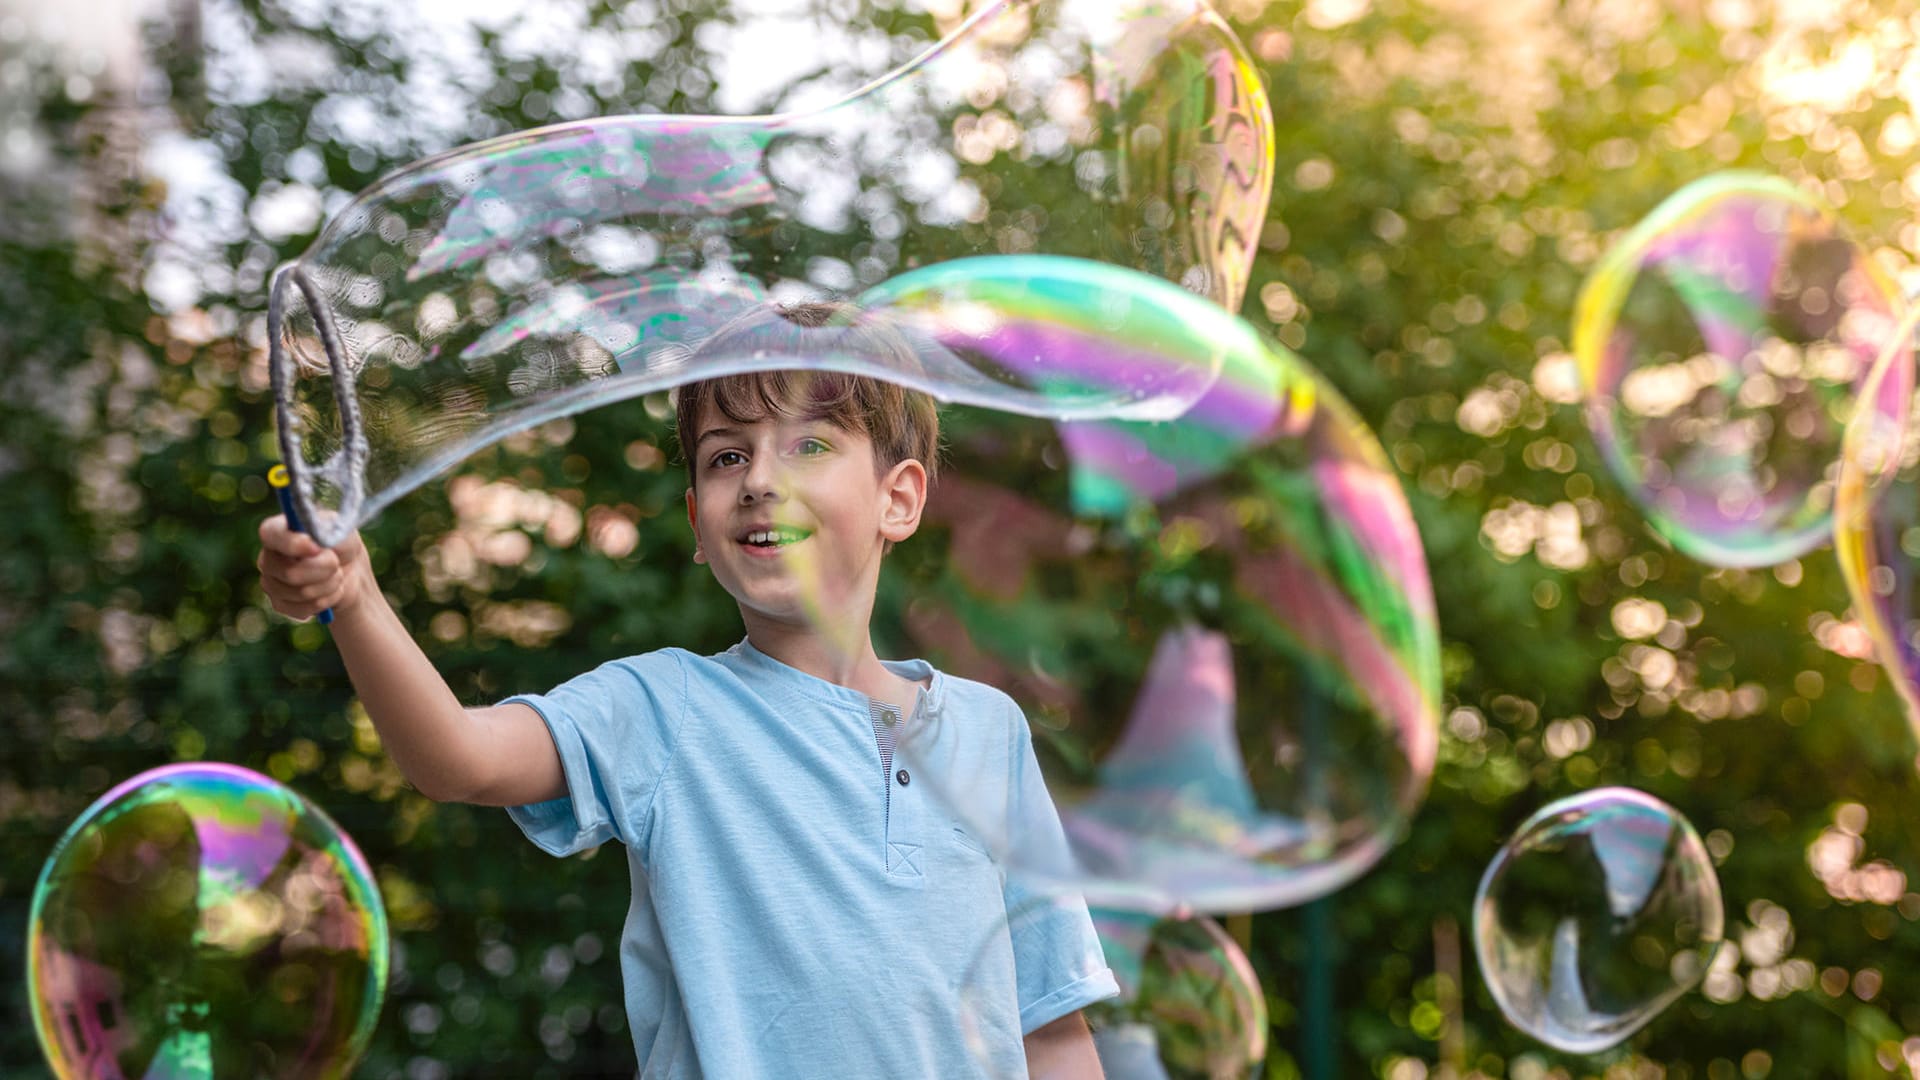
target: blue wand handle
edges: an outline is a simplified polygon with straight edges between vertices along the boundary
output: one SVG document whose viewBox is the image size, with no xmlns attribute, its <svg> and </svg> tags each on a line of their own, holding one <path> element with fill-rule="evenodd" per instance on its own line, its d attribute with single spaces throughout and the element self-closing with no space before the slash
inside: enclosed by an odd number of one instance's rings
<svg viewBox="0 0 1920 1080">
<path fill-rule="evenodd" d="M 307 531 L 295 508 L 290 491 L 290 474 L 284 464 L 276 464 L 269 470 L 268 479 L 270 485 L 276 492 L 279 502 L 289 526 L 293 531 L 305 533 Z M 331 625 L 334 620 L 334 614 L 331 608 L 319 612 L 318 620 L 321 625 Z"/>
</svg>

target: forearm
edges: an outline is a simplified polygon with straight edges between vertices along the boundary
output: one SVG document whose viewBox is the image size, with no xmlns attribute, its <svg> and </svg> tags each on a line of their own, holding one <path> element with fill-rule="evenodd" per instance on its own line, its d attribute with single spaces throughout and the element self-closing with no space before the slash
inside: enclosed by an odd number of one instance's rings
<svg viewBox="0 0 1920 1080">
<path fill-rule="evenodd" d="M 306 534 L 291 527 L 285 515 L 275 515 L 260 524 L 261 551 L 257 559 L 262 588 L 276 611 L 299 620 L 333 609 L 332 635 L 351 679 L 391 758 L 417 790 L 436 800 L 485 801 L 497 806 L 556 798 L 566 790 L 561 764 L 540 715 L 521 704 L 467 710 L 461 704 L 384 600 L 359 533 L 351 533 L 332 548 L 322 548 Z"/>
<path fill-rule="evenodd" d="M 1081 1013 L 1076 1011 L 1046 1025 L 1026 1036 L 1024 1044 L 1029 1075 L 1036 1080 L 1103 1080 L 1104 1074 L 1091 1034 Z"/>
<path fill-rule="evenodd" d="M 479 752 L 474 743 L 476 728 L 449 686 L 418 646 L 380 592 L 370 573 L 365 573 L 358 585 L 356 602 L 337 611 L 331 631 L 350 678 L 389 755 L 415 789 L 435 800 L 460 800 L 468 797 L 477 772 Z"/>
</svg>

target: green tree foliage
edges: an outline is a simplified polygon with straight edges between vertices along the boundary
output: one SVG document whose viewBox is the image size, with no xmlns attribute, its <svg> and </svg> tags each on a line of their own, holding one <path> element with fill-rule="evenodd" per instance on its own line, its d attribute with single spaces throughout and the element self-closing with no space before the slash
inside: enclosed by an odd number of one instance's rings
<svg viewBox="0 0 1920 1080">
<path fill-rule="evenodd" d="M 1609 241 L 1687 180 L 1733 165 L 1775 172 L 1824 192 L 1875 256 L 1899 271 L 1920 251 L 1913 173 L 1920 29 L 1899 3 L 1635 2 L 1486 5 L 1379 0 L 1233 0 L 1221 4 L 1261 62 L 1279 129 L 1278 183 L 1245 313 L 1321 367 L 1375 429 L 1401 473 L 1427 545 L 1443 627 L 1447 710 L 1439 767 L 1426 808 L 1380 867 L 1320 907 L 1254 917 L 1249 951 L 1270 995 L 1272 1078 L 1333 1066 L 1343 1075 L 1790 1077 L 1898 1072 L 1920 1029 L 1913 741 L 1883 674 L 1864 655 L 1826 551 L 1769 571 L 1713 570 L 1661 546 L 1603 467 L 1573 404 L 1568 322 L 1579 281 Z M 525 845 L 502 813 L 424 801 L 384 759 L 322 628 L 272 616 L 254 581 L 255 527 L 275 506 L 261 475 L 277 457 L 264 370 L 265 275 L 312 240 L 323 210 L 405 161 L 468 140 L 563 118 L 629 111 L 710 111 L 714 83 L 697 27 L 733 16 L 724 0 L 542 5 L 445 38 L 399 7 L 230 0 L 171 7 L 145 29 L 154 62 L 130 79 L 48 55 L 0 24 L 0 503 L 9 519 L 0 552 L 0 965 L 19 973 L 33 878 L 65 824 L 118 779 L 169 761 L 209 757 L 259 768 L 315 798 L 353 834 L 377 870 L 395 927 L 395 976 L 364 1077 L 630 1075 L 616 951 L 628 880 L 617 851 L 554 862 Z M 662 400 L 608 407 L 507 441 L 392 508 L 366 531 L 389 598 L 466 702 L 546 687 L 609 656 L 668 643 L 712 651 L 738 638 L 735 611 L 690 555 Z M 1620 1049 L 1590 1059 L 1558 1056 L 1506 1027 L 1478 981 L 1465 928 L 1477 876 L 1511 828 L 1549 799 L 1609 782 L 1647 789 L 1688 814 L 1719 861 L 1732 943 L 1705 986 Z M 934 36 L 926 6 L 818 2 L 817 17 L 884 31 L 903 56 Z M 0 1063 L 9 1075 L 37 1068 L 21 978 L 0 981 Z M 217 178 L 183 199 L 180 161 L 198 162 Z"/>
</svg>

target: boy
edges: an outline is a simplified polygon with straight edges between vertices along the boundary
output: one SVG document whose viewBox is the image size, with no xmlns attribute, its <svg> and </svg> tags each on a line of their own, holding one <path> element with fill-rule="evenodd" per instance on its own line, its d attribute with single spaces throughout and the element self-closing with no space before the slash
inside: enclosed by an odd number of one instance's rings
<svg viewBox="0 0 1920 1080">
<path fill-rule="evenodd" d="M 1082 902 L 1036 895 L 1010 879 L 893 755 L 896 735 L 927 749 L 913 759 L 967 778 L 969 793 L 1009 806 L 1008 824 L 1064 843 L 1019 707 L 996 689 L 942 674 L 923 661 L 879 661 L 868 630 L 883 553 L 916 531 L 937 462 L 937 416 L 931 399 L 888 382 L 823 372 L 770 372 L 688 384 L 675 393 L 696 562 L 707 565 L 741 610 L 746 640 L 708 658 L 671 648 L 611 662 L 542 695 L 517 696 L 490 708 L 464 709 L 381 599 L 358 535 L 327 551 L 274 516 L 261 527 L 261 580 L 276 610 L 299 619 L 333 607 L 333 634 L 359 695 L 402 773 L 429 798 L 502 806 L 542 849 L 561 856 L 615 838 L 627 845 L 633 895 L 620 951 L 627 1006 L 643 1077 L 1100 1077 L 1100 1067 L 1079 1009 L 1118 992 Z M 839 348 L 894 347 L 847 305 L 811 304 L 752 312 L 702 346 L 707 355 L 749 341 L 790 349 L 817 331 Z"/>
</svg>

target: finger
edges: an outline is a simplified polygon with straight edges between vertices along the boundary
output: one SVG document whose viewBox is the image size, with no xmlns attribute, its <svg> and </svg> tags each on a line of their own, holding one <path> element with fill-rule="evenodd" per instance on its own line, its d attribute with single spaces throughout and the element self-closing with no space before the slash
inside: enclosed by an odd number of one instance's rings
<svg viewBox="0 0 1920 1080">
<path fill-rule="evenodd" d="M 296 566 L 326 566 L 337 567 L 341 565 L 340 554 L 333 549 L 321 547 L 299 534 L 289 534 L 288 538 L 271 543 L 263 544 L 262 553 L 269 567 L 277 568 L 282 572 Z"/>
<path fill-rule="evenodd" d="M 309 557 L 325 550 L 308 535 L 290 528 L 284 515 L 275 515 L 262 522 L 259 532 L 263 547 L 282 555 L 297 558 Z"/>
<path fill-rule="evenodd" d="M 332 549 L 338 553 L 344 562 L 361 557 L 366 552 L 364 541 L 359 532 L 355 531 L 350 533 Z"/>
<path fill-rule="evenodd" d="M 336 580 L 341 576 L 341 568 L 338 557 L 330 551 L 323 550 L 320 554 L 291 562 L 284 571 L 283 578 L 291 584 L 306 587 Z"/>
<path fill-rule="evenodd" d="M 274 611 L 282 616 L 295 621 L 305 621 L 315 613 L 308 605 L 283 595 L 269 593 L 269 604 Z"/>
<path fill-rule="evenodd" d="M 304 605 L 315 604 L 324 596 L 336 590 L 339 586 L 335 579 L 294 583 L 280 583 L 279 595 L 296 604 Z"/>
<path fill-rule="evenodd" d="M 294 596 L 298 596 L 302 603 L 311 603 L 316 612 L 329 606 L 324 600 L 340 591 L 340 578 L 325 578 L 309 584 L 304 584 L 294 591 Z"/>
<path fill-rule="evenodd" d="M 301 579 L 301 563 L 297 560 L 270 553 L 263 553 L 261 559 L 261 577 L 264 585 L 284 591 L 291 591 L 307 583 Z"/>
</svg>

